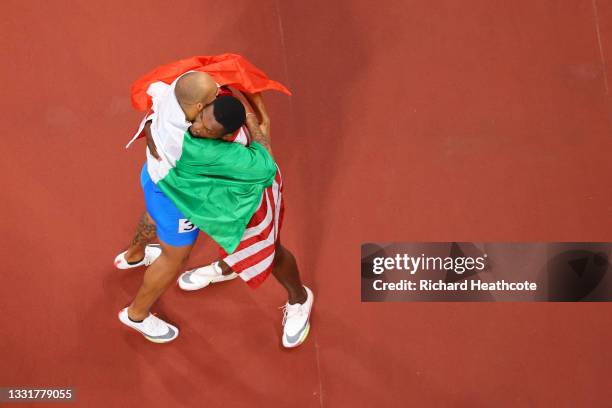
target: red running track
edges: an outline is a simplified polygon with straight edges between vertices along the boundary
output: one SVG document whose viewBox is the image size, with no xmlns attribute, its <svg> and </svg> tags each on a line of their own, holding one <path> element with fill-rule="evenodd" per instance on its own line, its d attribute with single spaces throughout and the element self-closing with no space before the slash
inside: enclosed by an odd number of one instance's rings
<svg viewBox="0 0 612 408">
<path fill-rule="evenodd" d="M 607 406 L 612 396 L 609 368 L 612 364 L 612 308 L 610 304 L 360 304 L 359 249 L 363 241 L 517 241 L 610 240 L 612 231 L 610 61 L 612 54 L 612 4 L 601 0 L 538 1 L 465 0 L 368 2 L 364 0 L 260 1 L 89 2 L 4 0 L 0 5 L 2 110 L 2 284 L 0 288 L 0 386 L 76 386 L 79 407 L 256 407 L 359 407 L 452 406 L 456 407 Z M 317 295 L 310 338 L 301 348 L 288 352 L 279 347 L 282 290 L 272 279 L 256 292 L 237 281 L 187 295 L 173 286 L 155 309 L 181 327 L 181 337 L 170 345 L 156 346 L 119 325 L 115 313 L 132 299 L 143 271 L 114 271 L 111 260 L 128 243 L 143 205 L 137 178 L 143 159 L 143 142 L 127 152 L 123 148 L 141 117 L 129 105 L 128 91 L 131 80 L 155 66 L 187 55 L 240 52 L 292 89 L 295 96 L 269 95 L 267 99 L 273 119 L 274 149 L 285 176 L 287 207 L 283 241 L 296 252 L 303 275 Z M 191 266 L 213 259 L 215 248 L 203 238 Z"/>
</svg>

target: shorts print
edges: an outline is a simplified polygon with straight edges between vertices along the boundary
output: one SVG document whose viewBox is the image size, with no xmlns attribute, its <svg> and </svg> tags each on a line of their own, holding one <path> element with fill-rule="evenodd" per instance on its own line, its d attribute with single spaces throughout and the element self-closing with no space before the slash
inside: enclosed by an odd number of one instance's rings
<svg viewBox="0 0 612 408">
<path fill-rule="evenodd" d="M 146 162 L 141 172 L 141 184 L 144 194 L 147 211 L 156 224 L 157 233 L 159 240 L 166 244 L 174 246 L 182 246 L 191 245 L 197 240 L 199 229 L 187 219 L 168 197 L 163 193 L 151 179 L 148 172 Z"/>
</svg>

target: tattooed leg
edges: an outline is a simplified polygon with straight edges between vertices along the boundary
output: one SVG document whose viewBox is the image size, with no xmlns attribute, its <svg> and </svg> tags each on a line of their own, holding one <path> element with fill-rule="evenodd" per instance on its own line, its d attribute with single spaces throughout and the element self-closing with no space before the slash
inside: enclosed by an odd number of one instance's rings
<svg viewBox="0 0 612 408">
<path fill-rule="evenodd" d="M 156 232 L 156 226 L 154 222 L 147 212 L 144 212 L 139 222 L 135 235 L 125 256 L 126 261 L 131 262 L 136 262 L 141 260 L 144 258 L 146 245 L 152 242 L 157 237 Z"/>
</svg>

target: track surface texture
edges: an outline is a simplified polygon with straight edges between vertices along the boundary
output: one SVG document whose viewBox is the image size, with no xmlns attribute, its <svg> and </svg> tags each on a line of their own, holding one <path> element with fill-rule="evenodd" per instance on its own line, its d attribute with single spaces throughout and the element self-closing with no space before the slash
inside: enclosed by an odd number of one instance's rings
<svg viewBox="0 0 612 408">
<path fill-rule="evenodd" d="M 608 407 L 612 397 L 612 306 L 608 304 L 502 303 L 425 303 L 361 304 L 360 299 L 359 246 L 366 241 L 611 241 L 612 228 L 610 59 L 612 55 L 612 3 L 599 0 L 537 1 L 527 0 L 299 1 L 2 1 L 0 7 L 2 160 L 0 327 L 0 386 L 76 386 L 78 403 L 65 406 L 102 407 L 548 407 Z M 280 345 L 282 289 L 272 278 L 256 291 L 236 280 L 195 293 L 183 293 L 174 285 L 153 309 L 180 327 L 181 337 L 169 345 L 155 345 L 121 325 L 115 315 L 133 298 L 144 270 L 117 271 L 111 261 L 129 242 L 144 204 L 138 177 L 144 158 L 144 142 L 124 150 L 141 117 L 129 104 L 129 86 L 135 78 L 160 64 L 193 55 L 208 55 L 226 52 L 241 53 L 293 91 L 293 96 L 265 95 L 272 118 L 273 148 L 285 178 L 287 208 L 282 241 L 295 252 L 304 278 L 316 295 L 310 337 L 300 348 L 286 352 Z M 201 237 L 190 265 L 211 261 L 217 252 L 209 239 Z"/>
</svg>

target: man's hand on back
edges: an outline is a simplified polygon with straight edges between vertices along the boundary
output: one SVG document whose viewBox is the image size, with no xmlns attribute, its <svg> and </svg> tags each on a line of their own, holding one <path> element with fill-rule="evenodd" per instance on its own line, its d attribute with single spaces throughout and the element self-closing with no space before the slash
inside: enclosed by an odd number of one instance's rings
<svg viewBox="0 0 612 408">
<path fill-rule="evenodd" d="M 147 146 L 152 156 L 155 158 L 159 161 L 161 161 L 161 159 L 158 153 L 157 152 L 155 143 L 152 136 L 150 128 L 151 126 L 152 120 L 151 122 L 150 120 L 146 122 L 144 129 Z"/>
<path fill-rule="evenodd" d="M 248 112 L 246 119 L 246 124 L 253 141 L 261 144 L 268 152 L 272 156 L 273 156 L 272 152 L 270 135 L 269 132 L 269 122 L 267 126 L 260 124 L 255 114 Z"/>
<path fill-rule="evenodd" d="M 238 98 L 249 112 L 253 112 L 257 117 L 260 126 L 262 130 L 265 134 L 269 134 L 270 126 L 270 118 L 265 107 L 262 96 L 260 92 L 253 94 L 247 93 L 232 89 L 233 95 Z"/>
</svg>

